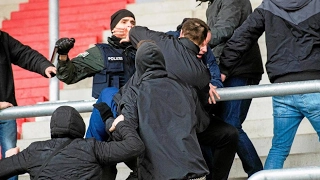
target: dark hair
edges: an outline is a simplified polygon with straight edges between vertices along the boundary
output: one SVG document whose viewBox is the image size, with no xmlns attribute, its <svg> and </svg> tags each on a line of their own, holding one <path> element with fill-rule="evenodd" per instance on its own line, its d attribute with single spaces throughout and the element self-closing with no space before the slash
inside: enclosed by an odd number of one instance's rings
<svg viewBox="0 0 320 180">
<path fill-rule="evenodd" d="M 203 21 L 201 19 L 195 18 L 189 18 L 183 23 L 182 28 L 182 29 L 184 36 L 185 37 L 189 39 L 199 46 L 204 42 L 207 37 L 207 35 L 210 30 L 209 26 Z"/>
</svg>

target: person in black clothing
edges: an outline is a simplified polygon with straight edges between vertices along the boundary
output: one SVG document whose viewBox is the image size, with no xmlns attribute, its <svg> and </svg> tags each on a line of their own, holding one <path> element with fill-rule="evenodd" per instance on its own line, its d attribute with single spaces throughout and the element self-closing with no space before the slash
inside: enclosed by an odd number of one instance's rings
<svg viewBox="0 0 320 180">
<path fill-rule="evenodd" d="M 247 18 L 252 12 L 252 8 L 250 0 L 200 0 L 203 2 L 208 2 L 208 7 L 206 11 L 207 22 L 211 30 L 212 38 L 209 43 L 216 58 L 219 64 L 221 72 L 221 77 L 224 87 L 235 87 L 253 85 L 258 85 L 262 77 L 264 70 L 258 42 L 254 42 L 254 45 L 242 56 L 237 65 L 232 68 L 225 69 L 220 67 L 226 63 L 220 57 L 226 45 L 226 42 L 230 39 L 234 32 Z M 253 144 L 242 127 L 243 122 L 244 123 L 251 104 L 252 99 L 241 99 L 243 100 L 220 101 L 216 106 L 215 114 L 220 117 L 226 122 L 237 128 L 239 133 L 239 139 L 237 153 L 242 163 L 243 168 L 249 177 L 253 174 L 263 169 L 263 166 L 259 156 Z"/>
<path fill-rule="evenodd" d="M 207 44 L 211 37 L 209 28 L 202 20 L 195 18 L 189 18 L 182 26 L 180 37 L 176 38 L 165 33 L 150 30 L 146 27 L 136 26 L 130 29 L 129 36 L 121 41 L 130 41 L 135 48 L 140 40 L 153 40 L 160 49 L 163 54 L 165 60 L 166 68 L 169 77 L 188 84 L 197 89 L 198 96 L 203 105 L 206 106 L 208 98 L 208 92 L 210 80 L 210 74 L 205 64 L 200 59 L 207 50 Z M 198 139 L 200 144 L 214 147 L 215 149 L 213 157 L 213 168 L 209 170 L 213 175 L 212 179 L 217 180 L 227 179 L 233 162 L 236 151 L 238 138 L 238 132 L 236 128 L 224 122 L 217 116 L 210 115 L 211 120 L 208 128 L 204 131 L 198 134 Z M 124 94 L 128 88 L 134 83 L 132 77 L 116 96 L 115 94 L 114 100 L 118 103 L 121 101 L 121 94 Z M 107 127 L 110 126 L 106 120 Z"/>
<path fill-rule="evenodd" d="M 15 89 L 13 73 L 12 65 L 16 65 L 22 68 L 39 74 L 46 78 L 50 78 L 54 76 L 56 72 L 56 69 L 52 63 L 45 57 L 37 51 L 33 49 L 27 45 L 23 44 L 19 41 L 10 35 L 6 32 L 0 30 L 0 101 L 10 103 L 14 106 L 18 105 L 16 100 L 15 93 Z M 4 120 L 0 120 L 0 135 L 1 157 L 4 157 L 7 150 L 16 146 L 17 140 L 17 125 L 15 119 L 8 119 Z M 18 176 L 10 179 L 18 179 Z M 33 79 L 30 79 L 31 84 Z"/>
<path fill-rule="evenodd" d="M 116 132 L 119 136 L 119 141 L 109 142 L 104 142 L 98 141 L 93 138 L 87 139 L 83 139 L 85 132 L 85 124 L 81 116 L 77 110 L 69 106 L 60 106 L 52 114 L 50 125 L 51 131 L 51 140 L 34 142 L 28 147 L 19 153 L 16 148 L 7 151 L 7 158 L 0 160 L 0 179 L 5 179 L 17 174 L 29 173 L 31 179 L 37 179 L 38 176 L 41 179 L 88 179 L 92 180 L 97 179 L 101 179 L 102 165 L 109 165 L 136 157 L 144 151 L 145 147 L 135 129 L 131 128 L 127 122 L 118 119 L 113 122 L 110 130 Z M 57 153 L 50 159 L 48 158 L 58 149 Z"/>
<path fill-rule="evenodd" d="M 139 160 L 138 171 L 139 179 L 153 180 L 174 179 L 190 179 L 204 177 L 208 173 L 208 169 L 202 155 L 196 133 L 204 131 L 210 122 L 209 118 L 199 102 L 195 89 L 187 84 L 169 77 L 165 68 L 165 61 L 160 49 L 154 42 L 146 41 L 142 41 L 138 48 L 136 56 L 136 72 L 133 77 L 134 84 L 127 89 L 121 100 L 120 107 L 124 120 L 129 122 L 131 126 L 137 129 L 146 147 L 146 151 Z M 116 132 L 111 135 L 116 136 Z"/>
</svg>

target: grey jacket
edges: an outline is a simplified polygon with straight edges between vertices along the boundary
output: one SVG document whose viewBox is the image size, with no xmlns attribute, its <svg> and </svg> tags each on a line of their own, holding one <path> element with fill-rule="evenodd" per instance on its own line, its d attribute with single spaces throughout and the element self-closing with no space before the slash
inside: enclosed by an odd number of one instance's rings
<svg viewBox="0 0 320 180">
<path fill-rule="evenodd" d="M 249 0 L 213 0 L 209 5 L 206 14 L 207 18 L 207 22 L 211 30 L 212 35 L 210 43 L 209 43 L 218 62 L 223 64 L 225 62 L 221 62 L 220 57 L 226 43 L 231 37 L 236 29 L 241 25 L 252 12 L 251 4 Z M 253 78 L 260 79 L 263 73 L 263 69 L 262 60 L 259 47 L 257 41 L 254 46 L 241 59 L 241 65 L 240 63 L 232 69 L 223 69 L 222 73 L 228 76 L 237 76 Z"/>
<path fill-rule="evenodd" d="M 285 82 L 320 79 L 320 30 L 320 0 L 288 0 L 284 1 L 280 0 L 264 0 L 260 6 L 256 8 L 244 23 L 237 29 L 232 37 L 228 42 L 221 57 L 224 63 L 223 69 L 231 69 L 237 66 L 239 59 L 247 50 L 251 48 L 261 35 L 265 32 L 267 49 L 267 59 L 266 68 L 271 83 L 278 82 Z"/>
</svg>

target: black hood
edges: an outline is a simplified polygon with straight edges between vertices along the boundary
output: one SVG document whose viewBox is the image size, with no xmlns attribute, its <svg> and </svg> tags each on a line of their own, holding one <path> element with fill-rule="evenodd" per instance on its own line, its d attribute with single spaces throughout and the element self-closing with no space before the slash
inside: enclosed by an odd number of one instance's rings
<svg viewBox="0 0 320 180">
<path fill-rule="evenodd" d="M 274 4 L 283 9 L 287 11 L 293 11 L 298 10 L 302 8 L 312 1 L 313 0 L 271 0 Z"/>
<path fill-rule="evenodd" d="M 146 41 L 148 42 L 143 42 L 136 52 L 135 63 L 136 69 L 135 78 L 139 79 L 138 80 L 138 83 L 146 79 L 152 79 L 158 77 L 162 77 L 167 76 L 167 74 L 165 66 L 165 60 L 163 55 L 160 49 L 155 43 Z"/>
<path fill-rule="evenodd" d="M 85 124 L 82 117 L 81 116 L 77 110 L 72 107 L 68 106 L 60 106 L 54 111 L 52 115 L 50 124 L 51 134 L 51 138 L 61 138 L 65 137 L 74 138 L 83 138 L 85 134 Z"/>
</svg>

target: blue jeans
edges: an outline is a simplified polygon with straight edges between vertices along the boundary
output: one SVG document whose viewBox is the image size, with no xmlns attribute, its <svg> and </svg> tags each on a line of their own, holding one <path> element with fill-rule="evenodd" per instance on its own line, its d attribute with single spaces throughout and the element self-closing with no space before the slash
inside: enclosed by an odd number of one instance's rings
<svg viewBox="0 0 320 180">
<path fill-rule="evenodd" d="M 93 110 L 89 121 L 89 125 L 85 136 L 87 138 L 92 138 L 92 137 L 100 141 L 105 141 L 108 139 L 108 135 L 106 131 L 105 130 L 105 124 L 102 120 L 100 113 L 96 108 L 93 108 Z M 117 110 L 116 112 L 117 107 L 114 101 L 113 100 L 113 96 L 120 90 L 117 88 L 113 87 L 110 87 L 103 89 L 100 94 L 96 103 L 103 102 L 104 102 L 110 107 L 114 117 L 117 117 Z"/>
<path fill-rule="evenodd" d="M 221 116 L 224 121 L 232 125 L 238 129 L 239 134 L 239 138 L 237 152 L 238 155 L 241 160 L 244 170 L 248 174 L 248 178 L 249 177 L 256 172 L 257 172 L 263 169 L 263 165 L 251 141 L 246 134 L 242 128 L 242 124 L 245 120 L 251 103 L 252 99 L 247 99 L 243 100 L 237 100 L 227 101 L 221 102 L 221 112 L 222 112 Z M 250 85 L 255 85 L 259 84 L 259 80 L 246 78 L 236 77 L 229 77 L 224 82 L 224 87 L 234 87 Z"/>
<path fill-rule="evenodd" d="M 299 126 L 303 118 L 305 117 L 308 119 L 320 138 L 320 93 L 311 93 L 309 94 L 288 95 L 284 96 L 275 96 L 272 98 L 273 106 L 274 127 L 273 131 L 274 135 L 272 141 L 272 145 L 265 163 L 265 169 L 279 169 L 283 168 L 283 164 L 290 152 L 291 147 L 296 133 Z"/>
<path fill-rule="evenodd" d="M 5 152 L 9 149 L 16 147 L 17 139 L 17 127 L 16 120 L 0 120 L 0 139 L 1 153 L 1 157 L 4 158 L 5 156 Z M 17 180 L 18 178 L 18 176 L 14 176 L 9 180 Z"/>
</svg>

